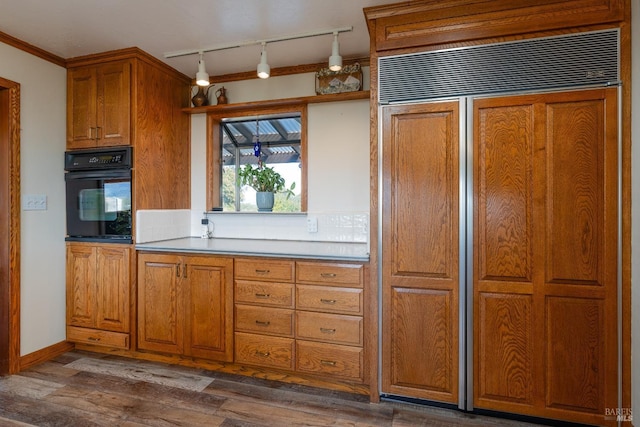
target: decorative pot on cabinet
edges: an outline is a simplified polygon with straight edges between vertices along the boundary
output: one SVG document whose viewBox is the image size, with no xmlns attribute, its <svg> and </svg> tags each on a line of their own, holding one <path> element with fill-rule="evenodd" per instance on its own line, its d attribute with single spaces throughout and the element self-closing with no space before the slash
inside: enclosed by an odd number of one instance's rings
<svg viewBox="0 0 640 427">
<path fill-rule="evenodd" d="M 194 106 L 194 107 L 198 107 L 205 106 L 209 105 L 209 90 L 214 86 L 212 85 L 205 90 L 202 86 L 198 86 L 198 90 L 196 94 L 193 96 L 191 100 Z"/>
</svg>

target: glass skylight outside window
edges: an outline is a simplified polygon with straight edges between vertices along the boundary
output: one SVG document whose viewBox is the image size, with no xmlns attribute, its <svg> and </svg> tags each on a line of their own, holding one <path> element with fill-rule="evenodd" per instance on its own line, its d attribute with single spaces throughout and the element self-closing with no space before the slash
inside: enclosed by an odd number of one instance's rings
<svg viewBox="0 0 640 427">
<path fill-rule="evenodd" d="M 285 116 L 264 116 L 221 121 L 220 125 L 221 139 L 222 179 L 221 200 L 224 211 L 257 212 L 255 191 L 247 186 L 240 187 L 237 181 L 237 170 L 247 164 L 258 165 L 258 159 L 255 155 L 254 144 L 259 140 L 261 146 L 260 157 L 263 165 L 271 167 L 285 178 L 285 186 L 289 187 L 295 182 L 294 196 L 287 198 L 286 194 L 276 194 L 273 212 L 301 212 L 301 180 L 302 174 L 300 158 L 301 154 L 301 123 L 300 114 L 290 114 Z"/>
</svg>

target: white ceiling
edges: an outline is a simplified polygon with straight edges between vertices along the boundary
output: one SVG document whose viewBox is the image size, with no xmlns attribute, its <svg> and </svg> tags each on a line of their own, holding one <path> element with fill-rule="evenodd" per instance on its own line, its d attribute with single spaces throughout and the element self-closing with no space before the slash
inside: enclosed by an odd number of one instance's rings
<svg viewBox="0 0 640 427">
<path fill-rule="evenodd" d="M 362 8 L 395 2 L 395 0 L 0 0 L 0 31 L 61 57 L 68 58 L 117 49 L 136 46 L 191 77 L 197 72 L 198 55 L 164 59 L 164 53 L 189 49 L 197 49 L 251 40 L 258 40 L 344 27 L 353 26 L 353 31 L 339 34 L 340 50 L 343 58 L 368 56 L 369 36 Z M 272 68 L 327 61 L 331 51 L 332 34 L 315 37 L 274 43 L 267 45 L 268 61 Z M 261 45 L 255 45 L 204 54 L 208 73 L 212 76 L 254 70 L 260 58 Z"/>
</svg>

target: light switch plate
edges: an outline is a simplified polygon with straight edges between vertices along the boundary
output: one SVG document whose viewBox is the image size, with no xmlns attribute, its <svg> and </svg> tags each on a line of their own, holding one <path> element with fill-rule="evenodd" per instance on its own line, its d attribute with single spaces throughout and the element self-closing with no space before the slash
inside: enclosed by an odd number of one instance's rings
<svg viewBox="0 0 640 427">
<path fill-rule="evenodd" d="M 317 233 L 318 231 L 318 222 L 317 217 L 307 217 L 307 231 L 310 233 Z"/>
<path fill-rule="evenodd" d="M 23 206 L 23 210 L 47 210 L 47 195 L 31 195 L 24 195 L 22 201 Z"/>
</svg>

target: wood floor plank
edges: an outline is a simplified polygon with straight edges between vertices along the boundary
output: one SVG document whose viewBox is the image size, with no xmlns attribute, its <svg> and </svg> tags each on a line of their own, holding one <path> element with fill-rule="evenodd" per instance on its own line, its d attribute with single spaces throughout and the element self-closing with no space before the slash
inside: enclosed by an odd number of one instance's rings
<svg viewBox="0 0 640 427">
<path fill-rule="evenodd" d="M 103 417 L 98 417 L 90 413 L 65 406 L 55 404 L 32 398 L 14 395 L 0 394 L 0 417 L 6 418 L 40 427 L 74 426 L 97 427 L 108 427 L 117 425 L 116 420 Z"/>
<path fill-rule="evenodd" d="M 115 355 L 73 351 L 9 377 L 0 377 L 0 426 L 18 427 L 97 426 L 139 427 L 146 426 L 294 427 L 300 426 L 401 427 L 427 426 L 444 427 L 521 427 L 534 425 L 521 422 L 486 417 L 440 408 L 386 401 L 372 405 L 365 396 L 315 388 L 300 384 L 290 384 L 251 377 L 142 360 L 134 360 Z"/>
<path fill-rule="evenodd" d="M 35 399 L 40 399 L 64 386 L 53 382 L 40 379 L 24 377 L 25 376 L 13 375 L 15 376 L 0 377 L 0 392 L 10 394 L 14 394 L 26 397 L 31 397 Z"/>
<path fill-rule="evenodd" d="M 190 426 L 194 425 L 211 426 L 219 426 L 224 422 L 224 418 L 208 413 L 201 412 L 179 406 L 168 405 L 157 401 L 118 394 L 114 394 L 97 391 L 87 393 L 83 390 L 66 387 L 45 398 L 48 401 L 63 406 L 69 407 L 97 414 L 101 417 L 107 417 L 120 423 L 125 421 L 134 422 L 146 425 L 169 426 Z"/>
<path fill-rule="evenodd" d="M 340 423 L 337 417 L 317 414 L 312 414 L 293 408 L 289 409 L 271 405 L 254 403 L 248 404 L 246 402 L 234 400 L 229 400 L 224 403 L 220 409 L 219 414 L 228 418 L 257 422 L 261 425 L 270 426 L 287 426 L 291 427 L 315 425 L 316 426 L 345 426 L 349 425 L 354 426 L 354 423 Z"/>
<path fill-rule="evenodd" d="M 288 389 L 277 389 L 243 383 L 238 383 L 228 380 L 216 380 L 203 391 L 235 401 L 243 402 L 247 405 L 259 405 L 265 403 L 274 407 L 287 408 L 293 407 L 306 413 L 311 417 L 315 415 L 322 416 L 328 413 L 339 412 L 342 419 L 356 421 L 365 421 L 372 425 L 390 425 L 394 412 L 386 406 L 374 405 L 364 402 L 342 399 L 325 394 L 323 390 L 313 390 L 306 388 L 304 392 Z"/>
<path fill-rule="evenodd" d="M 177 370 L 151 365 L 142 365 L 134 366 L 130 363 L 118 360 L 99 360 L 88 358 L 81 358 L 65 366 L 71 369 L 108 375 L 165 385 L 172 387 L 196 391 L 201 391 L 211 383 L 212 379 L 210 378 L 191 373 L 184 373 Z"/>
</svg>

